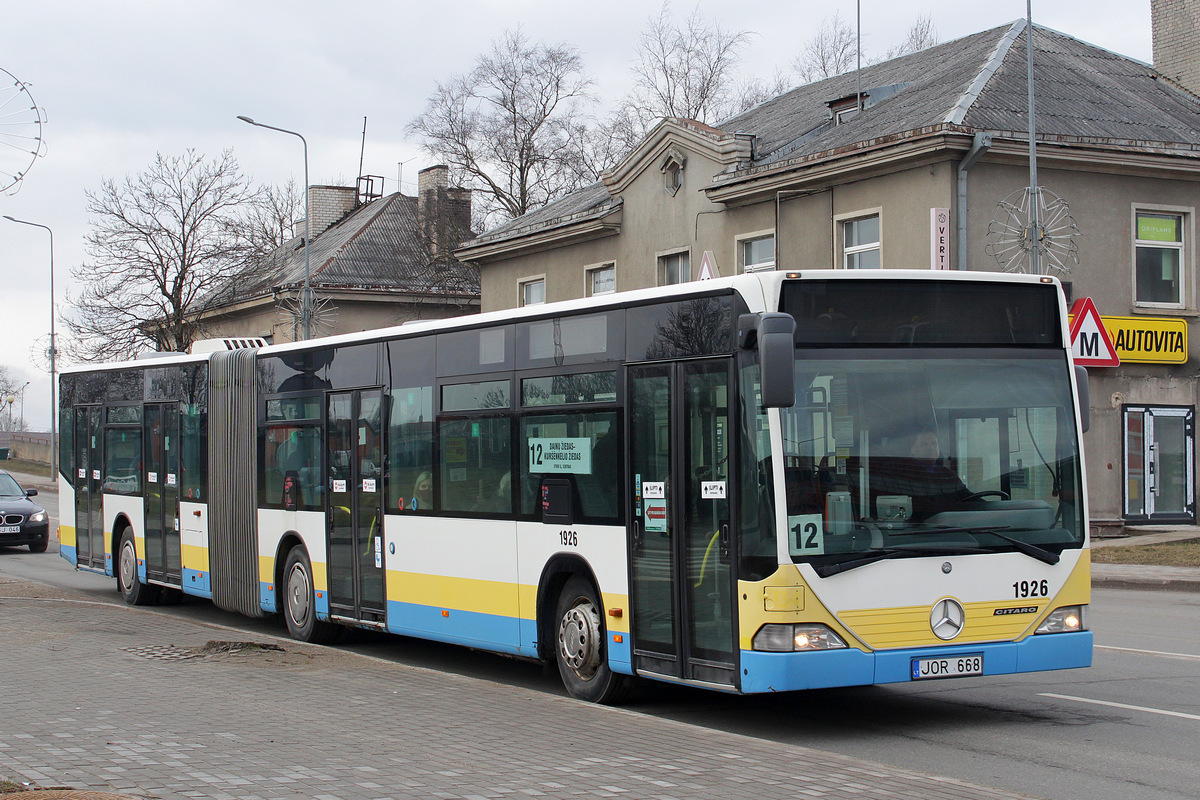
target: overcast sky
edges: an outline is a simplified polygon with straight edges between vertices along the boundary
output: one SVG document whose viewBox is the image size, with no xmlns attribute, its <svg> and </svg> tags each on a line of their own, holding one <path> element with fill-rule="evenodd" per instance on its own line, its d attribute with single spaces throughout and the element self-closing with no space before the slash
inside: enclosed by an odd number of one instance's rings
<svg viewBox="0 0 1200 800">
<path fill-rule="evenodd" d="M 56 291 L 61 316 L 66 312 L 71 270 L 87 260 L 82 241 L 88 229 L 84 191 L 97 189 L 102 179 L 136 174 L 159 153 L 175 156 L 192 147 L 209 157 L 231 147 L 243 170 L 258 183 L 303 182 L 302 150 L 297 139 L 237 122 L 237 114 L 302 133 L 307 140 L 312 183 L 350 182 L 357 176 L 365 115 L 364 173 L 384 176 L 386 192 L 394 192 L 401 161 L 404 193 L 414 194 L 417 171 L 431 164 L 403 129 L 422 109 L 436 82 L 466 71 L 504 28 L 520 26 L 531 40 L 577 46 L 601 100 L 613 103 L 629 88 L 629 67 L 639 34 L 658 5 L 628 0 L 580 3 L 561 0 L 390 2 L 286 0 L 207 0 L 201 3 L 162 0 L 42 1 L 6 4 L 0 66 L 27 84 L 49 120 L 44 128 L 45 154 L 28 171 L 17 194 L 0 195 L 0 213 L 48 225 L 54 230 Z M 24 416 L 33 429 L 49 428 L 49 378 L 32 353 L 47 346 L 50 316 L 48 235 L 42 230 L 0 220 L 0 364 L 22 382 L 30 381 L 24 401 Z M 744 56 L 744 73 L 768 79 L 778 69 L 786 71 L 802 44 L 814 34 L 823 16 L 838 12 L 853 25 L 856 5 L 852 0 L 699 0 L 700 12 L 728 29 L 756 33 Z M 877 55 L 898 42 L 918 14 L 930 14 L 942 42 L 1024 18 L 1025 0 L 994 0 L 984 3 L 955 0 L 861 0 L 863 53 Z M 1033 0 L 1035 22 L 1141 61 L 1151 61 L 1150 0 Z M 673 14 L 685 17 L 696 5 L 675 1 Z"/>
</svg>

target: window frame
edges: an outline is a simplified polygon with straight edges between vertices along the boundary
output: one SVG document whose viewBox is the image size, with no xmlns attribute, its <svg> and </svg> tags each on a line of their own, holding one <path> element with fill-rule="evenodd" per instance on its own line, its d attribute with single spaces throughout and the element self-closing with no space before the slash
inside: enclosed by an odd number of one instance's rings
<svg viewBox="0 0 1200 800">
<path fill-rule="evenodd" d="M 547 302 L 546 283 L 546 276 L 544 272 L 542 275 L 526 276 L 518 281 L 518 297 L 519 307 L 527 307 L 545 304 Z M 529 288 L 540 284 L 542 295 L 541 300 L 533 302 L 527 302 L 527 293 Z"/>
<path fill-rule="evenodd" d="M 776 269 L 778 253 L 776 248 L 775 254 L 769 262 L 761 262 L 750 265 L 746 264 L 746 249 L 749 244 L 768 239 L 773 240 L 775 249 L 777 246 L 775 229 L 768 229 L 748 233 L 735 236 L 735 245 L 737 256 L 738 274 L 744 274 L 762 271 L 772 271 Z"/>
<path fill-rule="evenodd" d="M 678 248 L 656 252 L 656 286 L 671 286 L 684 284 L 692 281 L 691 248 Z M 685 278 L 668 283 L 664 281 L 666 259 L 687 257 L 687 272 Z"/>
<path fill-rule="evenodd" d="M 849 213 L 835 215 L 834 220 L 834 233 L 839 262 L 834 267 L 841 269 L 873 269 L 866 267 L 849 267 L 847 257 L 877 250 L 879 254 L 880 268 L 883 268 L 882 248 L 883 230 L 884 232 L 882 207 L 877 207 L 857 210 Z M 877 218 L 879 227 L 879 237 L 877 241 L 863 245 L 846 246 L 846 233 L 849 224 L 873 217 Z"/>
<path fill-rule="evenodd" d="M 1133 203 L 1130 209 L 1130 252 L 1131 300 L 1134 311 L 1144 309 L 1159 312 L 1191 312 L 1197 310 L 1196 301 L 1194 257 L 1192 244 L 1195 240 L 1195 207 L 1157 204 Z M 1179 283 L 1179 298 L 1177 302 L 1166 302 L 1143 300 L 1138 297 L 1138 277 L 1137 254 L 1139 248 L 1152 248 L 1178 251 Z M 1168 242 L 1153 240 L 1142 240 L 1137 238 L 1138 220 L 1139 215 L 1179 217 L 1180 242 Z"/>
<path fill-rule="evenodd" d="M 609 261 L 585 266 L 585 278 L 584 287 L 585 297 L 590 297 L 605 296 L 613 294 L 617 291 L 617 282 L 616 277 L 615 261 Z M 594 291 L 594 275 L 604 270 L 612 270 L 613 274 L 613 288 L 607 291 L 597 292 Z"/>
</svg>

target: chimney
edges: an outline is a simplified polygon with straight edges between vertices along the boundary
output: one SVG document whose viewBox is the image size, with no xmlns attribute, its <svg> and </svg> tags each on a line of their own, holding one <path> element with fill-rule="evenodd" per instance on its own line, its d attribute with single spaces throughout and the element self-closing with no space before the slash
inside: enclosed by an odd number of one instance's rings
<svg viewBox="0 0 1200 800">
<path fill-rule="evenodd" d="M 326 186 L 311 186 L 308 190 L 308 201 L 310 220 L 310 237 L 314 239 L 357 207 L 358 194 L 356 187 Z M 300 219 L 294 227 L 295 235 L 304 236 L 304 220 Z"/>
<path fill-rule="evenodd" d="M 418 216 L 419 230 L 431 253 L 435 258 L 450 252 L 460 243 L 471 236 L 471 189 L 449 187 L 449 168 L 444 165 L 436 165 L 418 172 Z"/>
<path fill-rule="evenodd" d="M 1200 0 L 1151 0 L 1152 42 L 1154 69 L 1194 94 L 1200 94 Z"/>
</svg>

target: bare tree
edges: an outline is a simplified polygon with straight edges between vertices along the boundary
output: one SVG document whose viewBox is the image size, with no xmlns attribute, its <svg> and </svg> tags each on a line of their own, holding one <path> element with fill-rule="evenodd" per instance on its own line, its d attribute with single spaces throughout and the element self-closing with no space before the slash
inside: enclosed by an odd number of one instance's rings
<svg viewBox="0 0 1200 800">
<path fill-rule="evenodd" d="M 657 16 L 650 18 L 639 40 L 637 59 L 632 68 L 634 88 L 626 103 L 647 128 L 663 117 L 690 119 L 712 124 L 743 109 L 735 92 L 735 80 L 741 51 L 749 42 L 752 35 L 749 31 L 728 31 L 715 22 L 704 18 L 697 7 L 686 20 L 677 25 L 671 18 L 669 3 L 664 2 Z"/>
<path fill-rule="evenodd" d="M 199 298 L 214 294 L 208 289 L 221 284 L 243 266 L 251 252 L 244 231 L 236 224 L 242 205 L 257 202 L 257 193 L 243 176 L 230 150 L 210 160 L 190 149 L 178 157 L 159 154 L 147 169 L 119 183 L 106 178 L 97 192 L 86 192 L 91 230 L 85 241 L 89 261 L 71 272 L 82 289 L 67 324 L 70 331 L 72 356 L 85 361 L 131 357 L 146 347 L 164 351 L 185 351 L 198 335 Z"/>
<path fill-rule="evenodd" d="M 793 68 L 804 84 L 845 73 L 855 66 L 857 51 L 857 38 L 855 29 L 835 12 L 834 17 L 824 19 L 817 33 L 805 43 L 800 53 L 793 62 Z"/>
<path fill-rule="evenodd" d="M 8 368 L 0 365 L 0 431 L 22 431 L 27 429 L 22 410 L 19 416 L 14 416 L 12 405 L 7 402 L 7 397 L 12 395 L 23 408 L 22 392 L 28 384 L 14 377 Z"/>
<path fill-rule="evenodd" d="M 426 152 L 447 164 L 458 183 L 477 190 L 482 220 L 494 222 L 517 217 L 583 185 L 584 178 L 577 162 L 578 148 L 571 142 L 572 121 L 591 101 L 587 93 L 590 85 L 577 50 L 569 45 L 531 44 L 520 31 L 506 31 L 468 73 L 438 84 L 423 113 L 409 124 L 408 132 L 421 138 Z"/>
<path fill-rule="evenodd" d="M 293 230 L 296 223 L 304 218 L 304 194 L 293 178 L 282 186 L 263 185 L 258 192 L 257 202 L 246 204 L 235 225 L 241 231 L 253 253 L 260 258 L 268 255 L 294 237 Z"/>
<path fill-rule="evenodd" d="M 899 44 L 889 49 L 885 56 L 885 60 L 902 56 L 931 47 L 939 43 L 935 25 L 930 14 L 924 14 L 918 16 L 908 30 L 904 40 Z"/>
</svg>

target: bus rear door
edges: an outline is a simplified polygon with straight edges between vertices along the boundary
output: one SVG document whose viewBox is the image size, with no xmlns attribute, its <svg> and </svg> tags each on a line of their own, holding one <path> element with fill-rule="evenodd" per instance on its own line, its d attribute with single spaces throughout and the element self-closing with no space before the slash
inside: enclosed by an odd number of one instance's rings
<svg viewBox="0 0 1200 800">
<path fill-rule="evenodd" d="M 102 569 L 106 567 L 102 508 L 101 447 L 103 424 L 103 406 L 79 406 L 74 409 L 75 417 L 74 425 L 76 474 L 74 474 L 77 563 L 79 567 Z"/>
</svg>

